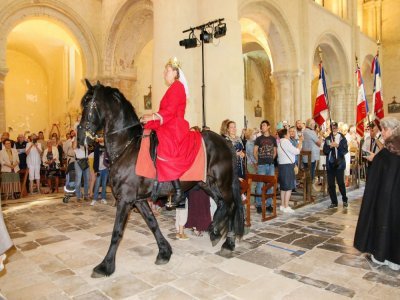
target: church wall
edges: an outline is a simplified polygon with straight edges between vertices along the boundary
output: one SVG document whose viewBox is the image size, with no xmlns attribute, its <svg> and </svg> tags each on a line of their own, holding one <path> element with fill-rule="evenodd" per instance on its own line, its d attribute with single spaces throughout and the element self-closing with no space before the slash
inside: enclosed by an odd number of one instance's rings
<svg viewBox="0 0 400 300">
<path fill-rule="evenodd" d="M 400 103 L 400 90 L 399 85 L 400 75 L 400 41 L 399 26 L 400 2 L 395 0 L 386 0 L 382 2 L 383 17 L 382 28 L 382 45 L 380 53 L 380 59 L 382 76 L 384 107 L 385 116 L 391 116 L 400 118 L 400 113 L 390 114 L 388 112 L 388 104 L 393 101 L 392 97 L 396 97 L 397 103 Z"/>
<path fill-rule="evenodd" d="M 249 83 L 248 88 L 250 89 L 249 93 L 250 99 L 246 99 L 244 104 L 245 108 L 244 113 L 248 121 L 248 127 L 250 128 L 259 127 L 260 122 L 266 118 L 272 122 L 274 112 L 273 103 L 274 99 L 271 99 L 272 88 L 270 85 L 270 81 L 265 81 L 264 75 L 255 61 L 255 60 L 259 59 L 263 59 L 263 57 L 256 57 L 253 59 L 249 58 L 248 61 L 249 79 Z M 261 108 L 262 113 L 260 117 L 255 117 L 255 108 L 258 103 Z M 244 120 L 240 120 L 236 127 L 242 128 L 244 124 Z"/>
<path fill-rule="evenodd" d="M 43 67 L 24 54 L 20 52 L 9 50 L 7 53 L 10 70 L 6 77 L 5 82 L 6 116 L 6 128 L 12 127 L 11 138 L 15 138 L 19 133 L 23 133 L 28 127 L 33 132 L 43 131 L 49 125 L 49 117 L 48 113 L 49 107 L 48 80 L 48 76 Z"/>
<path fill-rule="evenodd" d="M 134 96 L 131 100 L 135 108 L 137 113 L 139 116 L 149 112 L 150 110 L 145 110 L 144 103 L 144 96 L 149 94 L 150 91 L 148 86 L 152 85 L 152 73 L 153 71 L 151 62 L 153 54 L 153 40 L 144 47 L 142 51 L 138 57 L 137 63 L 138 75 L 137 79 L 135 92 Z M 152 110 L 155 109 L 154 104 L 154 99 L 152 99 Z M 161 70 L 159 73 L 161 74 Z"/>
</svg>

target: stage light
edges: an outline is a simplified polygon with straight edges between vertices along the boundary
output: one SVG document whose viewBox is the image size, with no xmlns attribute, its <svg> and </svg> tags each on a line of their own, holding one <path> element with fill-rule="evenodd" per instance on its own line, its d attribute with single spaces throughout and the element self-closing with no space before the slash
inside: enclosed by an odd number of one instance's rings
<svg viewBox="0 0 400 300">
<path fill-rule="evenodd" d="M 196 36 L 195 36 L 193 31 L 189 34 L 189 38 L 179 41 L 179 45 L 185 47 L 185 49 L 193 48 L 197 47 L 197 40 Z"/>
<path fill-rule="evenodd" d="M 214 32 L 214 38 L 218 38 L 222 37 L 226 35 L 226 29 L 227 31 L 226 24 L 227 23 L 220 23 L 215 27 Z"/>
<path fill-rule="evenodd" d="M 212 33 L 208 32 L 205 28 L 200 35 L 200 41 L 201 39 L 204 43 L 208 43 L 212 42 L 213 38 L 212 32 L 210 32 Z"/>
</svg>

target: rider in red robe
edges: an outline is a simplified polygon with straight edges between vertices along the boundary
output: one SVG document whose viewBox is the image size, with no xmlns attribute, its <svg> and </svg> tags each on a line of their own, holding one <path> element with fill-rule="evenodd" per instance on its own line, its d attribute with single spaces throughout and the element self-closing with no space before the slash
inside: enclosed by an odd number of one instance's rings
<svg viewBox="0 0 400 300">
<path fill-rule="evenodd" d="M 192 165 L 197 155 L 201 145 L 201 133 L 190 130 L 189 124 L 184 118 L 186 103 L 186 95 L 185 88 L 179 78 L 182 73 L 179 67 L 179 63 L 175 59 L 169 61 L 165 67 L 164 78 L 169 87 L 161 101 L 159 111 L 153 114 L 147 114 L 142 117 L 142 122 L 145 123 L 145 127 L 156 131 L 159 142 L 157 150 L 157 158 L 156 162 L 157 174 L 157 182 L 171 181 L 176 191 L 173 201 L 175 205 L 179 205 L 185 200 L 181 188 L 179 179 Z"/>
</svg>

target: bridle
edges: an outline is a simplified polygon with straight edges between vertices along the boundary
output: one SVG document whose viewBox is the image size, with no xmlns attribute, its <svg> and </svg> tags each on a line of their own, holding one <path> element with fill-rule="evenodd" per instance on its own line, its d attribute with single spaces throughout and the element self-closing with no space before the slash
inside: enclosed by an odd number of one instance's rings
<svg viewBox="0 0 400 300">
<path fill-rule="evenodd" d="M 94 140 L 99 137 L 97 135 L 92 129 L 91 129 L 89 124 L 93 122 L 90 121 L 93 119 L 93 115 L 94 115 L 93 111 L 94 109 L 96 113 L 98 118 L 100 118 L 100 115 L 97 106 L 96 102 L 94 101 L 97 95 L 98 89 L 95 88 L 93 95 L 88 105 L 89 112 L 88 113 L 88 117 L 85 124 L 85 132 L 84 130 L 85 136 L 85 144 L 87 144 L 86 139 L 88 137 L 93 140 Z"/>
<path fill-rule="evenodd" d="M 95 87 L 93 95 L 88 104 L 88 116 L 86 121 L 84 130 L 85 136 L 85 144 L 87 144 L 87 138 L 94 140 L 99 137 L 90 127 L 90 123 L 92 123 L 94 112 L 100 120 L 100 114 L 97 105 L 95 101 L 99 87 Z M 131 143 L 134 141 L 135 137 L 132 137 L 125 145 L 120 153 L 109 152 L 109 157 L 111 164 L 115 163 L 117 159 L 121 156 Z M 134 123 L 119 129 L 106 134 L 105 135 L 106 140 L 110 136 L 123 131 L 130 128 L 140 125 L 140 123 Z"/>
</svg>

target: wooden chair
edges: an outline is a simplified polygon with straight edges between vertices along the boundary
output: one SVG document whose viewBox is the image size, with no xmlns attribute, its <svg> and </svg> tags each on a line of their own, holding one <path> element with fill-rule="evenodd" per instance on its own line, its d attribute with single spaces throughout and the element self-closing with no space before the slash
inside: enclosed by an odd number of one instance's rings
<svg viewBox="0 0 400 300">
<path fill-rule="evenodd" d="M 250 214 L 250 196 L 261 197 L 262 216 L 261 221 L 263 222 L 275 218 L 277 215 L 276 191 L 277 187 L 277 176 L 272 176 L 253 174 L 248 173 L 246 175 L 246 179 L 249 183 L 249 179 L 251 183 L 256 182 L 262 182 L 264 183 L 261 194 L 251 193 L 251 188 L 251 184 L 249 184 L 248 191 L 250 190 L 250 192 L 248 192 L 246 201 L 247 209 L 246 214 Z M 266 199 L 272 198 L 273 204 L 272 202 L 273 211 L 270 216 L 266 217 Z M 271 194 L 267 194 L 267 192 L 270 188 L 274 188 Z M 250 216 L 249 217 L 249 227 L 250 225 Z"/>
<path fill-rule="evenodd" d="M 29 173 L 29 169 L 28 168 L 26 169 L 22 169 L 19 171 L 21 183 L 21 198 L 24 197 L 26 197 L 28 194 L 26 187 Z"/>
<path fill-rule="evenodd" d="M 300 206 L 310 203 L 314 202 L 314 199 L 311 194 L 312 190 L 311 173 L 311 163 L 308 163 L 307 169 L 303 164 L 303 166 L 300 170 L 298 176 L 299 179 L 302 180 L 303 184 L 303 204 Z M 311 151 L 306 151 L 302 150 L 299 155 L 299 162 L 303 162 L 303 157 L 306 156 L 308 162 L 311 162 Z M 295 203 L 295 207 L 298 207 L 297 203 Z"/>
</svg>

